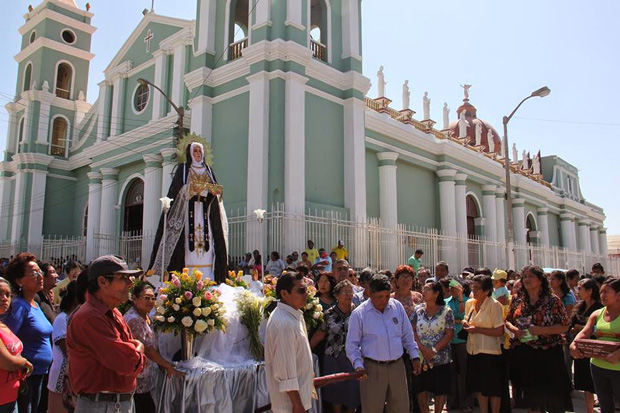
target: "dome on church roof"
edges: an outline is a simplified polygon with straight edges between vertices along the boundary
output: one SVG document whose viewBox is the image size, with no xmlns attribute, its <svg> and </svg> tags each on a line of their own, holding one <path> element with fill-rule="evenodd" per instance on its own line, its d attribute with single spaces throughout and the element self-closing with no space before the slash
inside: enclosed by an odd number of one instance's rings
<svg viewBox="0 0 620 413">
<path fill-rule="evenodd" d="M 477 109 L 471 104 L 470 104 L 468 99 L 464 99 L 464 103 L 457 109 L 457 119 L 449 124 L 449 129 L 451 134 L 457 137 L 459 136 L 459 121 L 462 111 L 465 115 L 465 119 L 468 123 L 466 136 L 468 139 L 467 143 L 472 146 L 476 145 L 476 131 L 477 125 L 481 125 L 481 135 L 480 146 L 484 146 L 483 152 L 500 153 L 501 147 L 501 139 L 500 135 L 491 124 L 483 120 L 477 118 Z M 491 133 L 493 143 L 489 146 L 489 130 Z"/>
</svg>

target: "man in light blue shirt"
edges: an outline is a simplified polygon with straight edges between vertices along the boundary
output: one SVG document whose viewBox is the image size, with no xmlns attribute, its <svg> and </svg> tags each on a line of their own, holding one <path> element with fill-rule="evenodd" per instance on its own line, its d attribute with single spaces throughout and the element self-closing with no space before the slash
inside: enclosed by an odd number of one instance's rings
<svg viewBox="0 0 620 413">
<path fill-rule="evenodd" d="M 391 286 L 389 279 L 382 275 L 374 275 L 369 284 L 370 298 L 357 307 L 351 314 L 346 342 L 346 353 L 356 371 L 362 371 L 366 373 L 360 384 L 362 408 L 365 413 L 382 413 L 387 402 L 386 413 L 409 412 L 409 399 L 406 378 L 405 365 L 402 358 L 405 349 L 412 360 L 414 374 L 419 374 L 421 370 L 418 348 L 415 342 L 412 327 L 402 304 L 396 300 L 390 298 Z"/>
</svg>

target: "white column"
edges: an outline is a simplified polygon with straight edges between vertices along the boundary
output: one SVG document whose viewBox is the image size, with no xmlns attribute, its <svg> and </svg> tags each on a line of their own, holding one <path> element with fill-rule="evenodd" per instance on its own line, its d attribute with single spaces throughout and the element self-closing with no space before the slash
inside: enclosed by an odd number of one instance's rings
<svg viewBox="0 0 620 413">
<path fill-rule="evenodd" d="M 200 0 L 199 5 L 200 9 L 199 20 L 199 24 L 197 29 L 198 45 L 197 53 L 206 53 L 215 54 L 215 40 L 216 18 L 216 6 L 217 0 Z M 265 3 L 270 4 L 270 2 L 266 2 Z"/>
<path fill-rule="evenodd" d="M 145 163 L 144 176 L 144 192 L 143 215 L 143 226 L 142 261 L 143 265 L 147 265 L 150 259 L 154 238 L 157 228 L 161 212 L 161 204 L 159 200 L 161 193 L 160 191 L 162 179 L 162 156 L 155 154 L 153 155 L 144 155 L 143 159 Z"/>
<path fill-rule="evenodd" d="M 88 202 L 87 233 L 87 251 L 86 260 L 88 263 L 99 256 L 97 246 L 95 239 L 95 235 L 100 233 L 101 206 L 102 176 L 100 172 L 88 172 L 89 184 Z"/>
<path fill-rule="evenodd" d="M 455 180 L 455 207 L 456 229 L 460 239 L 458 243 L 458 261 L 449 264 L 458 269 L 466 266 L 468 259 L 467 255 L 468 251 L 467 217 L 466 204 L 466 183 L 467 175 L 462 173 L 457 173 L 454 178 Z"/>
<path fill-rule="evenodd" d="M 51 103 L 55 96 L 51 93 L 42 91 L 40 93 L 40 105 L 39 124 L 37 132 L 36 143 L 44 145 L 49 144 L 51 139 L 50 140 L 49 132 L 51 120 L 50 112 L 51 108 Z M 69 137 L 69 131 L 67 131 L 67 137 Z"/>
<path fill-rule="evenodd" d="M 604 260 L 608 259 L 607 258 L 608 253 L 607 236 L 606 230 L 605 228 L 601 228 L 600 230 L 599 228 L 599 254 L 602 255 Z"/>
<path fill-rule="evenodd" d="M 398 216 L 397 199 L 398 195 L 397 188 L 397 170 L 396 161 L 399 154 L 392 152 L 379 152 L 377 155 L 379 162 L 379 187 L 380 215 L 383 227 L 393 230 L 384 234 L 381 244 L 381 255 L 383 258 L 381 264 L 383 268 L 395 268 L 398 264 L 398 256 L 397 237 L 396 230 L 398 226 Z"/>
<path fill-rule="evenodd" d="M 525 210 L 524 206 L 525 200 L 517 198 L 513 200 L 513 222 L 514 230 L 515 250 L 516 268 L 521 268 L 528 264 L 527 255 L 527 245 L 525 215 Z"/>
<path fill-rule="evenodd" d="M 185 106 L 185 89 L 184 78 L 186 67 L 187 45 L 184 43 L 177 45 L 174 50 L 172 81 L 171 100 L 178 106 Z M 171 114 L 175 111 L 171 108 Z"/>
<path fill-rule="evenodd" d="M 498 242 L 503 243 L 506 241 L 506 236 L 505 213 L 505 192 L 502 188 L 498 188 L 495 193 L 496 213 L 496 233 Z"/>
<path fill-rule="evenodd" d="M 107 131 L 108 119 L 107 107 L 108 107 L 107 99 L 108 91 L 108 85 L 106 81 L 103 81 L 99 83 L 100 92 L 99 90 L 98 108 L 97 109 L 98 113 L 97 136 L 97 142 L 107 139 L 109 135 Z"/>
<path fill-rule="evenodd" d="M 564 213 L 560 215 L 561 228 L 561 238 L 563 247 L 570 250 L 574 250 L 573 246 L 572 233 L 574 232 L 574 228 L 573 215 Z"/>
<path fill-rule="evenodd" d="M 28 234 L 28 246 L 29 250 L 37 251 L 41 247 L 43 232 L 43 221 L 45 201 L 45 192 L 47 175 L 47 171 L 33 170 L 32 173 L 32 184 L 30 200 L 30 209 L 28 217 L 29 221 Z"/>
<path fill-rule="evenodd" d="M 212 139 L 212 98 L 202 95 L 189 101 L 188 104 L 191 110 L 191 118 L 190 131 L 199 135 L 210 143 L 211 143 Z"/>
<path fill-rule="evenodd" d="M 298 0 L 286 0 L 286 18 L 285 25 L 291 25 L 296 26 L 303 29 L 302 18 L 302 2 Z"/>
<path fill-rule="evenodd" d="M 305 211 L 305 128 L 306 124 L 305 113 L 305 85 L 308 79 L 293 72 L 288 72 L 285 83 L 285 126 L 284 135 L 284 191 L 285 211 L 290 214 L 303 215 Z M 285 220 L 285 251 L 292 251 L 305 243 L 305 222 L 301 219 Z"/>
<path fill-rule="evenodd" d="M 497 241 L 498 235 L 497 237 L 498 228 L 496 227 L 497 223 L 497 219 L 496 214 L 497 214 L 496 197 L 496 185 L 487 185 L 482 187 L 483 195 L 483 200 L 484 216 L 486 219 L 485 234 L 488 239 L 492 241 Z"/>
<path fill-rule="evenodd" d="M 578 227 L 579 249 L 588 254 L 592 252 L 592 248 L 590 236 L 589 222 L 584 219 L 578 220 Z"/>
<path fill-rule="evenodd" d="M 116 236 L 116 210 L 118 179 L 118 169 L 106 168 L 101 168 L 102 178 L 101 212 L 100 223 L 100 234 L 108 236 Z M 113 252 L 112 243 L 102 243 L 99 253 L 101 255 L 109 254 Z"/>
<path fill-rule="evenodd" d="M 593 254 L 598 255 L 600 254 L 599 243 L 599 229 L 596 225 L 592 225 L 594 226 L 591 226 L 589 230 L 590 230 L 591 250 Z"/>
<path fill-rule="evenodd" d="M 24 123 L 23 134 L 20 141 L 18 145 L 18 151 L 21 151 L 22 145 L 31 142 L 32 117 L 33 103 L 32 101 L 26 100 L 23 105 L 25 106 L 24 111 Z"/>
<path fill-rule="evenodd" d="M 360 0 L 342 0 L 342 22 L 343 48 L 342 57 L 345 58 L 352 57 L 361 60 L 360 41 L 360 17 L 359 10 Z"/>
<path fill-rule="evenodd" d="M 436 171 L 436 172 L 439 177 L 440 209 L 441 231 L 447 235 L 456 235 L 457 231 L 455 208 L 455 180 L 456 171 L 452 169 L 444 169 Z"/>
<path fill-rule="evenodd" d="M 255 17 L 255 21 L 252 26 L 252 30 L 253 29 L 260 27 L 267 24 L 271 24 L 270 15 L 270 10 L 272 3 L 271 1 L 260 1 L 255 3 L 255 12 L 254 10 Z"/>
<path fill-rule="evenodd" d="M 161 190 L 161 197 L 167 196 L 173 178 L 174 168 L 177 163 L 173 158 L 176 153 L 176 148 L 165 148 L 160 151 L 160 153 L 163 159 L 162 169 Z"/>
<path fill-rule="evenodd" d="M 120 74 L 115 76 L 113 83 L 112 108 L 110 117 L 110 129 L 109 136 L 116 136 L 122 134 L 122 128 L 123 122 L 122 122 L 125 91 L 125 78 Z"/>
<path fill-rule="evenodd" d="M 250 215 L 257 209 L 269 210 L 268 199 L 268 168 L 269 124 L 269 103 L 270 99 L 269 88 L 269 78 L 267 72 L 259 72 L 247 78 L 249 85 L 249 103 L 248 164 L 246 196 L 247 202 L 247 214 Z M 246 250 L 250 251 L 261 248 L 264 244 L 261 240 L 266 240 L 266 235 L 258 222 L 252 218 L 247 226 Z M 263 255 L 263 261 L 266 262 L 267 257 Z"/>
<path fill-rule="evenodd" d="M 537 218 L 538 226 L 540 233 L 540 242 L 543 247 L 549 247 L 550 243 L 549 237 L 548 218 L 548 208 L 537 208 Z"/>
<path fill-rule="evenodd" d="M 344 197 L 345 207 L 349 212 L 351 220 L 359 224 L 365 225 L 367 221 L 366 200 L 366 163 L 365 158 L 366 154 L 365 137 L 365 101 L 355 98 L 348 98 L 343 105 L 344 146 L 346 149 L 344 155 Z M 350 259 L 353 266 L 359 269 L 368 265 L 368 238 L 362 227 L 358 225 L 349 231 L 350 247 Z"/>
<path fill-rule="evenodd" d="M 4 175 L 0 177 L 0 241 L 5 241 L 10 239 L 8 231 L 9 227 L 9 215 L 11 208 L 12 203 L 10 198 L 11 190 L 11 181 L 10 177 Z"/>
<path fill-rule="evenodd" d="M 166 59 L 167 55 L 166 51 L 162 49 L 158 49 L 153 54 L 155 61 L 154 77 L 153 84 L 165 91 L 165 86 L 167 71 Z M 165 99 L 161 93 L 153 88 L 150 88 L 152 103 L 152 120 L 158 120 L 164 115 Z"/>
<path fill-rule="evenodd" d="M 26 182 L 26 172 L 19 170 L 16 172 L 15 183 L 15 193 L 13 199 L 14 204 L 12 220 L 11 235 L 11 243 L 14 245 L 22 243 L 23 237 L 23 225 L 24 221 L 26 198 L 25 200 Z M 21 250 L 21 246 L 17 248 Z"/>
<path fill-rule="evenodd" d="M 9 115 L 9 121 L 7 129 L 6 151 L 13 154 L 17 153 L 19 133 L 20 120 L 17 116 L 17 112 L 15 109 L 15 104 L 9 103 L 4 106 Z"/>
</svg>

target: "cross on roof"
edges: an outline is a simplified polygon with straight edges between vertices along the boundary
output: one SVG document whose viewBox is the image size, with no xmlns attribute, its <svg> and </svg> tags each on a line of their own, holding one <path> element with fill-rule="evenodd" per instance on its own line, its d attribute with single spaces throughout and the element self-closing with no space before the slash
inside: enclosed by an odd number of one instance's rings
<svg viewBox="0 0 620 413">
<path fill-rule="evenodd" d="M 152 40 L 154 36 L 151 30 L 152 29 L 149 29 L 145 38 L 144 41 L 146 45 L 146 53 L 149 53 L 150 51 L 151 40 Z"/>
</svg>

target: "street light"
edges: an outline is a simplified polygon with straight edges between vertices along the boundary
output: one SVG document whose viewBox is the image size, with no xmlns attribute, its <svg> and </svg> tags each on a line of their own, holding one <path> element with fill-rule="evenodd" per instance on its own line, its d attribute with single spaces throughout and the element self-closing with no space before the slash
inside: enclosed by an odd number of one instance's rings
<svg viewBox="0 0 620 413">
<path fill-rule="evenodd" d="M 515 113 L 525 101 L 533 97 L 545 97 L 549 95 L 551 91 L 547 86 L 544 86 L 531 93 L 531 95 L 523 99 L 510 114 L 509 116 L 503 116 L 504 139 L 504 153 L 506 182 L 506 192 L 505 196 L 506 200 L 506 206 L 508 233 L 508 238 L 506 248 L 506 253 L 508 261 L 508 269 L 515 269 L 514 242 L 513 220 L 512 211 L 512 202 L 510 176 L 510 163 L 509 158 L 507 125 Z"/>
<path fill-rule="evenodd" d="M 184 133 L 184 106 L 177 106 L 168 96 L 164 91 L 149 81 L 140 77 L 137 82 L 142 85 L 147 85 L 152 87 L 160 92 L 176 112 L 178 116 L 177 124 L 178 126 L 177 138 L 177 142 L 183 139 Z"/>
</svg>

